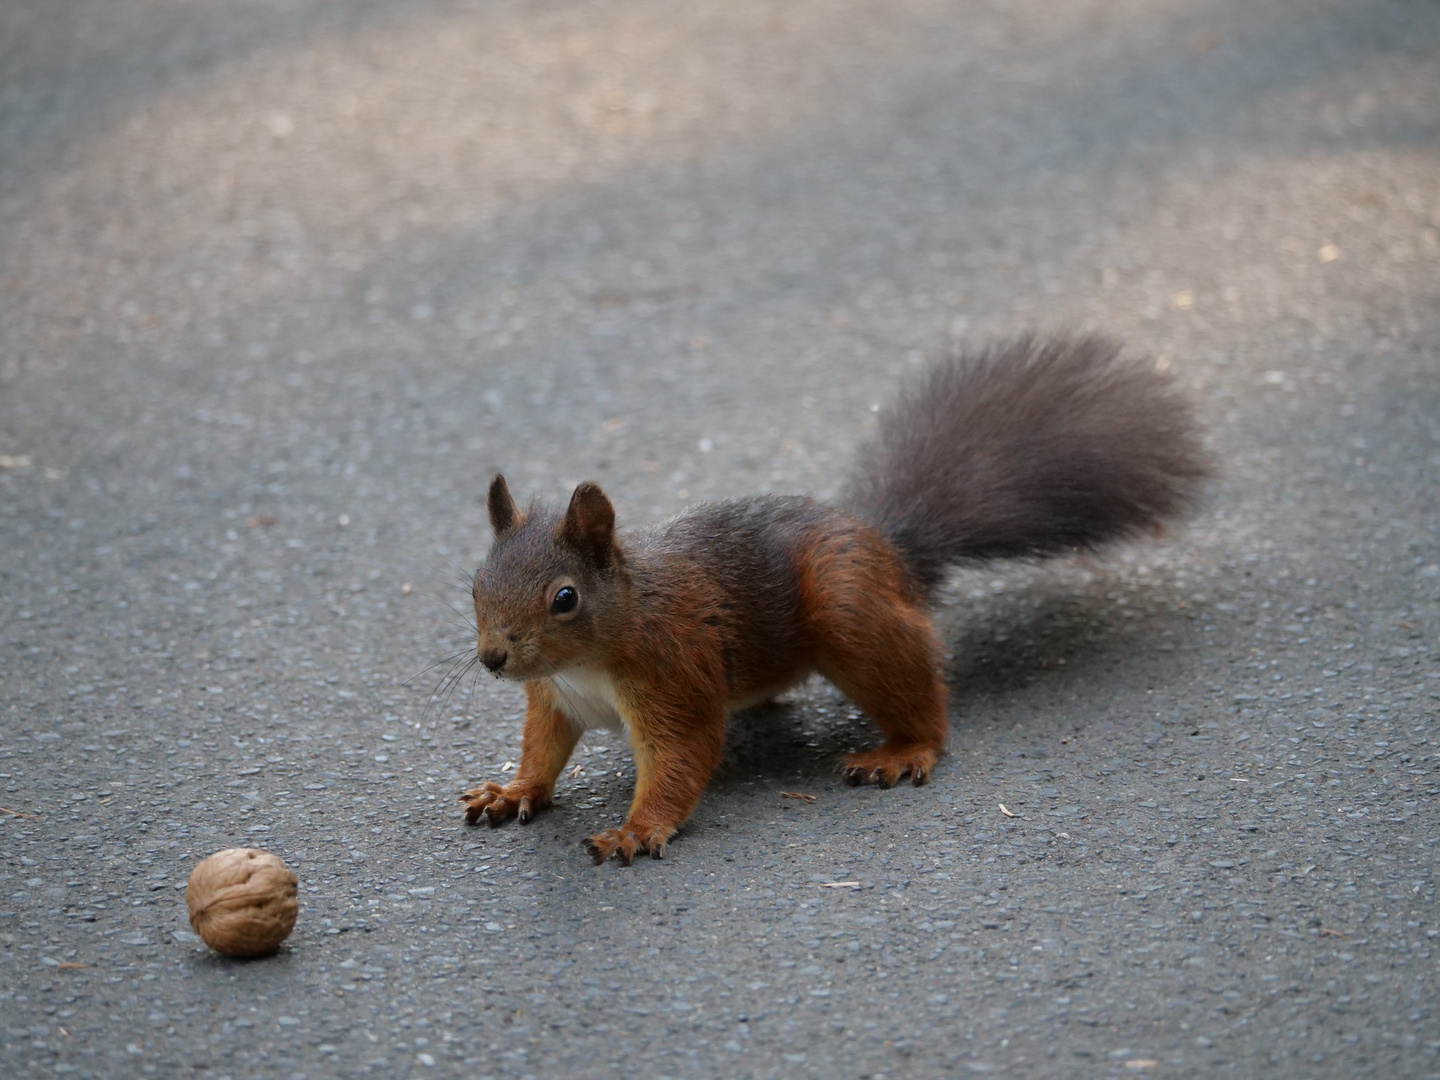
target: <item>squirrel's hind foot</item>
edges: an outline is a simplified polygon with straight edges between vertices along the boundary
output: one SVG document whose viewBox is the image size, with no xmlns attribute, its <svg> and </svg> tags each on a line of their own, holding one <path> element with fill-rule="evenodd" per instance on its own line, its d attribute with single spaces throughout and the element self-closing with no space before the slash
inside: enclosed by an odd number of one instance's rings
<svg viewBox="0 0 1440 1080">
<path fill-rule="evenodd" d="M 908 776 L 915 786 L 923 785 L 930 777 L 939 754 L 935 748 L 914 744 L 896 746 L 887 744 L 877 749 L 849 755 L 842 766 L 842 774 L 847 783 L 856 786 L 873 784 L 887 789 Z"/>
</svg>

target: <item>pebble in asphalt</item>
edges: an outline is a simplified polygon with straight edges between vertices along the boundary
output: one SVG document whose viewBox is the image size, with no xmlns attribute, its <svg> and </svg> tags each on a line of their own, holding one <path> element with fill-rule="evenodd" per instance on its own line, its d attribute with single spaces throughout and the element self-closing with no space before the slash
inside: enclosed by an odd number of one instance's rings
<svg viewBox="0 0 1440 1080">
<path fill-rule="evenodd" d="M 1440 9 L 1403 0 L 1072 0 L 617 4 L 370 0 L 233 5 L 197 0 L 35 2 L 0 11 L 0 1064 L 10 1076 L 528 1076 L 783 1077 L 1240 1075 L 1420 1077 L 1440 1073 L 1435 902 L 1440 478 Z M 487 679 L 427 709 L 440 658 L 466 649 L 463 579 L 485 551 L 483 484 L 500 467 L 518 490 L 555 498 L 593 477 L 635 524 L 705 498 L 765 490 L 832 494 L 878 403 L 923 356 L 1035 327 L 1100 329 L 1168 367 L 1200 405 L 1222 473 L 1202 514 L 1167 537 L 1093 558 L 958 572 L 939 606 L 953 692 L 952 749 L 926 789 L 847 790 L 832 771 L 841 754 L 873 738 L 863 718 L 819 682 L 736 722 L 724 769 L 664 863 L 590 868 L 577 841 L 623 814 L 632 765 L 618 741 L 588 740 L 553 810 L 525 829 L 466 830 L 454 796 L 518 754 L 518 695 Z M 300 875 L 301 921 L 279 957 L 239 964 L 208 954 L 187 929 L 182 887 L 199 857 L 236 843 L 273 849 Z"/>
</svg>

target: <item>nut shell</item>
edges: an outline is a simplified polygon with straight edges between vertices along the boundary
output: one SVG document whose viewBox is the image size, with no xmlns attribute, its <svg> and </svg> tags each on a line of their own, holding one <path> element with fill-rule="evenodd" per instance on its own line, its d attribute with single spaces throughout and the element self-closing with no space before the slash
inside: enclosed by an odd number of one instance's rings
<svg viewBox="0 0 1440 1080">
<path fill-rule="evenodd" d="M 230 957 L 255 957 L 273 953 L 291 932 L 298 916 L 297 878 L 278 856 L 253 848 L 236 848 L 219 851 L 200 862 L 190 874 L 186 894 L 190 923 L 207 945 Z"/>
</svg>

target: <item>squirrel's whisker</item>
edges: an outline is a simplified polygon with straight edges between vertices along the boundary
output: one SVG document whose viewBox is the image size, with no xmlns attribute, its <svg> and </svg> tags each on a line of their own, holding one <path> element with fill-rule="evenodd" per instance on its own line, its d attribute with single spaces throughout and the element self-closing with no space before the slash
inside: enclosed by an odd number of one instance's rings
<svg viewBox="0 0 1440 1080">
<path fill-rule="evenodd" d="M 457 685 L 467 671 L 479 661 L 473 654 L 467 659 L 461 659 L 452 664 L 430 695 L 422 717 L 427 720 L 436 713 L 444 710 L 453 694 Z"/>
<path fill-rule="evenodd" d="M 452 653 L 428 665 L 413 675 L 402 681 L 401 685 L 409 686 L 422 676 L 443 665 L 457 660 L 472 651 L 467 648 Z"/>
</svg>

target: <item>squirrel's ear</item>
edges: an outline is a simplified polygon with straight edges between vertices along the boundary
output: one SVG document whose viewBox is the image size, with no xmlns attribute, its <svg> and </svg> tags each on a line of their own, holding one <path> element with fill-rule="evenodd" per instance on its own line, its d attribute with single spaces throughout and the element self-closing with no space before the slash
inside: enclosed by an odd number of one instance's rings
<svg viewBox="0 0 1440 1080">
<path fill-rule="evenodd" d="M 493 530 L 497 536 L 518 524 L 522 516 L 518 510 L 502 474 L 497 474 L 490 485 L 488 497 L 488 511 Z"/>
<path fill-rule="evenodd" d="M 590 555 L 600 568 L 607 567 L 611 559 L 615 516 L 612 504 L 599 486 L 590 482 L 584 482 L 575 489 L 568 507 L 561 534 L 564 541 Z"/>
</svg>

